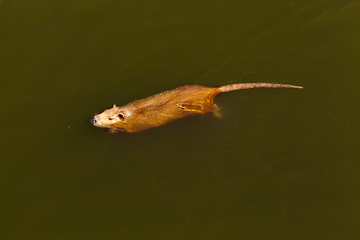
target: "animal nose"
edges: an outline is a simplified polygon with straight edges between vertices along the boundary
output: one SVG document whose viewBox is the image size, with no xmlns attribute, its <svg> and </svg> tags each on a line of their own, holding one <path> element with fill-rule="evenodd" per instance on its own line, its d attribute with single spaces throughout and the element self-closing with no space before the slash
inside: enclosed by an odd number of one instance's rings
<svg viewBox="0 0 360 240">
<path fill-rule="evenodd" d="M 96 125 L 97 121 L 96 117 L 93 117 L 92 122 L 94 125 L 95 123 Z"/>
</svg>

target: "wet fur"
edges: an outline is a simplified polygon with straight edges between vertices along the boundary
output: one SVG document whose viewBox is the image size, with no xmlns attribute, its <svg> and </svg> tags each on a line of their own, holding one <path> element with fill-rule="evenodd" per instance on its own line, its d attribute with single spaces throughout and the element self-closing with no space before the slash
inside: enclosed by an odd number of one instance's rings
<svg viewBox="0 0 360 240">
<path fill-rule="evenodd" d="M 118 107 L 114 104 L 113 108 L 106 110 L 102 113 L 95 116 L 92 120 L 94 126 L 106 128 L 113 132 L 138 132 L 149 128 L 161 126 L 179 118 L 195 116 L 209 112 L 213 112 L 217 116 L 221 115 L 217 112 L 218 108 L 213 102 L 215 96 L 223 92 L 233 91 L 242 89 L 257 88 L 303 88 L 301 87 L 287 84 L 265 83 L 240 83 L 238 84 L 232 84 L 219 87 L 209 87 L 197 85 L 187 85 L 170 90 L 139 100 L 134 101 L 122 107 Z"/>
</svg>

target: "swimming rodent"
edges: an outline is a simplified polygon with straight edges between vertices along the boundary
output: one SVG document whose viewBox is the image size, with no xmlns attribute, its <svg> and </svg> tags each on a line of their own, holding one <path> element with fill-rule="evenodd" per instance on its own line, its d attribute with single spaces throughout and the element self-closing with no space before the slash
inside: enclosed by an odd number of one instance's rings
<svg viewBox="0 0 360 240">
<path fill-rule="evenodd" d="M 209 112 L 213 112 L 216 116 L 220 117 L 217 105 L 213 103 L 214 97 L 221 93 L 226 92 L 244 89 L 259 88 L 293 88 L 302 89 L 303 87 L 294 85 L 273 83 L 238 83 L 226 85 L 218 87 L 209 87 L 197 85 L 187 85 L 179 87 L 175 89 L 162 92 L 144 99 L 134 101 L 122 107 L 117 107 L 115 103 L 112 108 L 105 111 L 93 117 L 92 122 L 95 127 L 107 128 L 111 132 L 137 132 L 145 130 L 149 128 L 158 127 L 179 118 L 194 116 Z"/>
</svg>

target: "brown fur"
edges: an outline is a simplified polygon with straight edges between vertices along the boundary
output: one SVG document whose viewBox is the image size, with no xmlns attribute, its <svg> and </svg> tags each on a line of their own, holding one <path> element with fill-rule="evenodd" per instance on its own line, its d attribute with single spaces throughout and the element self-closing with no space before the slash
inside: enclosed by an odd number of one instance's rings
<svg viewBox="0 0 360 240">
<path fill-rule="evenodd" d="M 157 94 L 141 100 L 134 101 L 122 107 L 118 107 L 114 104 L 113 108 L 106 110 L 102 113 L 95 116 L 92 120 L 94 126 L 106 128 L 113 132 L 137 132 L 145 130 L 149 128 L 161 126 L 179 118 L 194 116 L 213 111 L 215 115 L 219 117 L 218 108 L 213 102 L 215 96 L 223 92 L 233 91 L 242 89 L 259 88 L 297 88 L 301 89 L 302 87 L 293 85 L 272 83 L 238 83 L 216 87 L 209 87 L 197 85 L 189 85 L 183 86 Z"/>
</svg>

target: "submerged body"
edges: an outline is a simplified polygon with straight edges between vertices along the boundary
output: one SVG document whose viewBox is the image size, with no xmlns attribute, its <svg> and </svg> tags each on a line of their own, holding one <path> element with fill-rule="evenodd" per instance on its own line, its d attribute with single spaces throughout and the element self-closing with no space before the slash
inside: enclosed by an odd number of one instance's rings
<svg viewBox="0 0 360 240">
<path fill-rule="evenodd" d="M 258 88 L 297 88 L 301 89 L 303 87 L 286 84 L 268 83 L 238 83 L 216 87 L 209 87 L 197 85 L 190 85 L 182 86 L 172 90 L 165 91 L 150 97 L 132 102 L 122 107 L 118 107 L 114 104 L 112 108 L 105 111 L 93 117 L 92 122 L 94 126 L 105 128 L 112 132 L 137 132 L 145 130 L 149 128 L 161 126 L 179 118 L 194 116 L 213 111 L 216 116 L 220 116 L 217 105 L 213 103 L 215 96 L 221 93 L 243 89 Z"/>
</svg>

